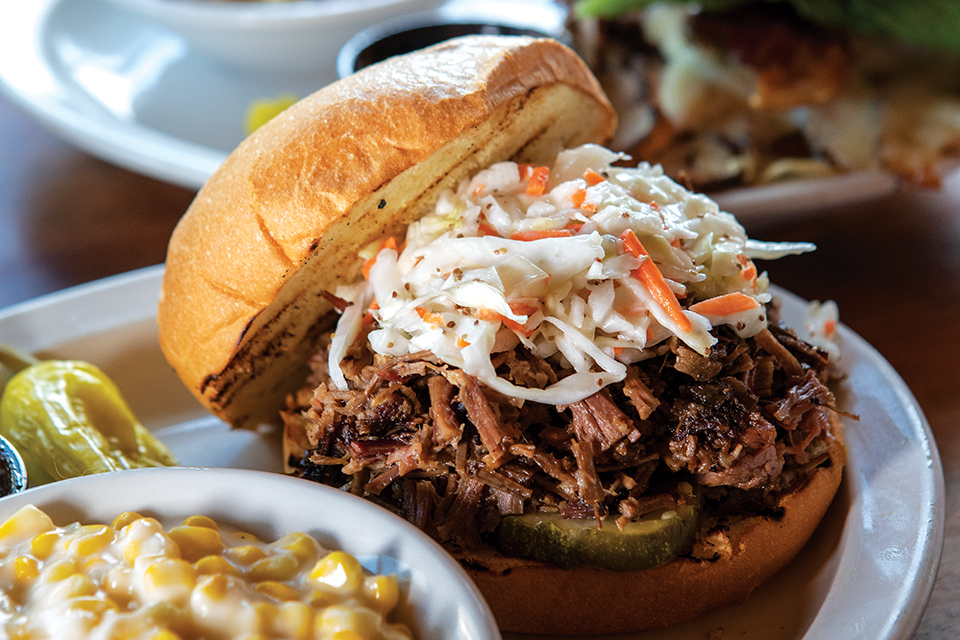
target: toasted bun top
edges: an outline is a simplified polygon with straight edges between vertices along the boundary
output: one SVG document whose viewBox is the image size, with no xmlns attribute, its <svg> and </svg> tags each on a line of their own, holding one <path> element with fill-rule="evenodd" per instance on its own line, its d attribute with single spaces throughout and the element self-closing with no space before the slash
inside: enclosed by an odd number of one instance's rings
<svg viewBox="0 0 960 640">
<path fill-rule="evenodd" d="M 608 140 L 615 128 L 615 114 L 595 78 L 574 52 L 554 40 L 520 37 L 470 36 L 388 60 L 331 85 L 295 104 L 244 141 L 203 187 L 172 235 L 169 247 L 158 312 L 160 345 L 168 360 L 197 398 L 214 413 L 239 427 L 274 421 L 285 395 L 302 382 L 311 340 L 332 308 L 322 295 L 360 272 L 356 251 L 382 235 L 396 232 L 428 212 L 440 192 L 484 166 L 507 159 L 545 163 L 565 147 Z"/>
</svg>

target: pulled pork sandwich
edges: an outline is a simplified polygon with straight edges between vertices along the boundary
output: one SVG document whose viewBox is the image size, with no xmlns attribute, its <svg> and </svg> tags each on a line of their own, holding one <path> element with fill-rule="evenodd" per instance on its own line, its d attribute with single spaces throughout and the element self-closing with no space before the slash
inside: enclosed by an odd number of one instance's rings
<svg viewBox="0 0 960 640">
<path fill-rule="evenodd" d="M 938 186 L 942 171 L 960 156 L 960 5 L 950 0 L 920 0 L 915 2 L 788 0 L 572 0 L 570 26 L 576 49 L 589 61 L 621 117 L 612 146 L 663 166 L 667 173 L 702 191 L 833 175 L 851 171 L 883 169 L 925 186 Z"/>
<path fill-rule="evenodd" d="M 757 243 L 709 198 L 689 192 L 650 164 L 621 168 L 624 157 L 597 145 L 612 134 L 616 117 L 595 79 L 572 51 L 552 40 L 470 36 L 371 67 L 296 104 L 245 141 L 203 188 L 172 236 L 158 314 L 162 349 L 180 376 L 207 408 L 238 427 L 283 421 L 284 462 L 290 473 L 364 496 L 409 519 L 447 547 L 469 569 L 505 630 L 557 635 L 624 632 L 669 625 L 745 597 L 797 554 L 822 518 L 837 488 L 846 457 L 827 382 L 829 355 L 776 322 L 767 282 L 752 261 L 808 250 L 810 245 Z"/>
</svg>

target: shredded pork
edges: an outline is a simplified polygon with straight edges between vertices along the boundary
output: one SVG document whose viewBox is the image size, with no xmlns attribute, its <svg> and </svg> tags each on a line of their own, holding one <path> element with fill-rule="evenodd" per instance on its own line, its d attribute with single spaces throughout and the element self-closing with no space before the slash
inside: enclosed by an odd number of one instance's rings
<svg viewBox="0 0 960 640">
<path fill-rule="evenodd" d="M 375 355 L 360 338 L 348 352 L 343 368 L 350 389 L 336 390 L 325 368 L 327 343 L 320 346 L 309 386 L 291 400 L 284 415 L 288 434 L 303 445 L 287 462 L 303 477 L 346 489 L 385 504 L 441 541 L 467 548 L 478 547 L 504 516 L 539 511 L 557 512 L 568 518 L 618 518 L 620 523 L 677 503 L 677 484 L 689 481 L 713 501 L 763 504 L 764 498 L 782 489 L 800 467 L 816 463 L 817 444 L 831 438 L 829 416 L 834 399 L 826 384 L 827 356 L 774 324 L 753 338 L 741 338 L 728 328 L 716 329 L 718 341 L 704 357 L 673 339 L 661 355 L 630 365 L 626 379 L 571 405 L 546 405 L 502 396 L 457 368 L 448 367 L 424 352 L 398 357 Z M 495 356 L 498 374 L 517 384 L 543 386 L 563 377 L 553 365 L 518 346 Z"/>
</svg>

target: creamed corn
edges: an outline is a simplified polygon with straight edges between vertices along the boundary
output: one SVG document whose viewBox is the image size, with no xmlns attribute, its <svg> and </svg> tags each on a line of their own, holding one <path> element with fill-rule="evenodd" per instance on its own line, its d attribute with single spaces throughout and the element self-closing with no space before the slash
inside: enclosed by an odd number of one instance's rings
<svg viewBox="0 0 960 640">
<path fill-rule="evenodd" d="M 405 625 L 387 620 L 401 598 L 395 575 L 368 575 L 354 557 L 342 551 L 328 551 L 306 533 L 291 533 L 274 542 L 261 542 L 252 534 L 220 528 L 210 517 L 192 516 L 166 532 L 158 520 L 129 512 L 119 515 L 111 525 L 75 523 L 58 528 L 47 514 L 33 506 L 25 506 L 0 526 L 0 636 L 16 640 L 67 639 L 114 640 L 409 640 L 413 635 Z"/>
</svg>

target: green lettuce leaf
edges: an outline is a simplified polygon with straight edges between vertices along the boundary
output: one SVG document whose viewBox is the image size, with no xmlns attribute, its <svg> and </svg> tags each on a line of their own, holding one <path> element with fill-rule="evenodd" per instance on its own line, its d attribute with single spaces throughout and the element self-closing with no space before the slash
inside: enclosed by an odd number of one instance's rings
<svg viewBox="0 0 960 640">
<path fill-rule="evenodd" d="M 699 5 L 706 11 L 723 11 L 749 4 L 754 1 L 773 2 L 789 2 L 800 15 L 814 22 L 844 29 L 856 34 L 895 38 L 919 47 L 960 53 L 960 2 L 952 0 L 758 0 L 700 0 Z M 575 16 L 612 18 L 647 6 L 655 0 L 578 0 L 574 6 Z"/>
</svg>

